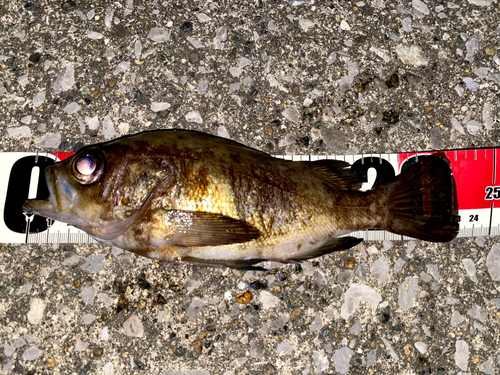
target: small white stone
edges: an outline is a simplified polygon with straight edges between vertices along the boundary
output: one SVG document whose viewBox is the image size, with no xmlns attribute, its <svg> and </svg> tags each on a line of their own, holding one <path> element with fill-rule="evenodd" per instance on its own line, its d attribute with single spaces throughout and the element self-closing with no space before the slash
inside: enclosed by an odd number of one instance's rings
<svg viewBox="0 0 500 375">
<path fill-rule="evenodd" d="M 73 114 L 79 111 L 81 107 L 78 103 L 74 102 L 71 102 L 62 109 L 68 114 Z"/>
<path fill-rule="evenodd" d="M 463 371 L 467 371 L 468 367 L 469 350 L 469 346 L 467 342 L 463 340 L 457 340 L 456 343 L 456 351 L 454 356 L 455 362 L 455 364 Z"/>
<path fill-rule="evenodd" d="M 305 33 L 306 32 L 312 27 L 315 25 L 314 22 L 307 19 L 299 19 L 299 25 L 302 29 Z"/>
<path fill-rule="evenodd" d="M 199 111 L 195 110 L 187 113 L 185 116 L 186 121 L 195 123 L 202 124 L 203 122 L 203 120 Z"/>
<path fill-rule="evenodd" d="M 414 9 L 421 13 L 425 15 L 429 15 L 430 13 L 429 9 L 427 5 L 427 4 L 420 0 L 412 0 L 412 5 Z"/>
<path fill-rule="evenodd" d="M 230 135 L 225 126 L 221 125 L 218 128 L 218 136 L 223 138 L 230 139 Z"/>
<path fill-rule="evenodd" d="M 37 325 L 41 323 L 46 305 L 46 304 L 42 299 L 38 298 L 33 298 L 30 302 L 30 309 L 28 313 L 27 314 L 27 318 L 30 323 L 34 325 Z"/>
<path fill-rule="evenodd" d="M 124 322 L 123 326 L 128 337 L 143 337 L 144 331 L 143 325 L 140 319 L 135 314 L 130 317 Z"/>
<path fill-rule="evenodd" d="M 423 342 L 419 341 L 414 343 L 415 347 L 421 354 L 425 354 L 427 351 L 428 345 Z"/>
<path fill-rule="evenodd" d="M 207 15 L 204 13 L 199 13 L 195 15 L 200 22 L 204 23 L 212 21 L 212 18 Z"/>
<path fill-rule="evenodd" d="M 169 40 L 170 38 L 170 33 L 169 33 L 163 28 L 152 28 L 148 35 L 148 38 L 156 42 L 165 42 Z"/>
<path fill-rule="evenodd" d="M 424 52 L 417 46 L 413 45 L 409 47 L 404 46 L 400 45 L 396 47 L 396 52 L 401 61 L 405 64 L 416 66 L 416 67 L 426 65 L 428 64 L 428 60 L 425 56 Z"/>
<path fill-rule="evenodd" d="M 101 33 L 93 31 L 88 31 L 87 34 L 87 36 L 89 39 L 96 40 L 102 39 L 104 37 Z"/>
<path fill-rule="evenodd" d="M 351 28 L 348 23 L 344 20 L 342 20 L 340 24 L 340 29 L 345 31 L 349 31 Z"/>
<path fill-rule="evenodd" d="M 152 102 L 151 105 L 151 110 L 154 112 L 159 112 L 167 110 L 171 107 L 171 104 L 167 102 Z"/>
<path fill-rule="evenodd" d="M 89 344 L 87 344 L 78 338 L 77 339 L 75 345 L 75 351 L 79 352 L 83 352 L 87 349 L 88 345 Z"/>
<path fill-rule="evenodd" d="M 259 299 L 264 309 L 270 308 L 273 307 L 279 303 L 279 298 L 267 291 L 261 291 Z"/>
<path fill-rule="evenodd" d="M 99 124 L 99 120 L 98 115 L 87 120 L 87 124 L 90 130 L 94 130 L 98 129 L 100 122 Z"/>
<path fill-rule="evenodd" d="M 33 98 L 33 106 L 36 108 L 40 107 L 43 103 L 45 101 L 46 91 L 39 91 Z"/>
</svg>

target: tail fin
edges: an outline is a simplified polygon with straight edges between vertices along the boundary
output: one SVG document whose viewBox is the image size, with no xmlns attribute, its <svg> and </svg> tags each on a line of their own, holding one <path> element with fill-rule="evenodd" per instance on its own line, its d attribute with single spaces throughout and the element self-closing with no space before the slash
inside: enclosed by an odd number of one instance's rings
<svg viewBox="0 0 500 375">
<path fill-rule="evenodd" d="M 404 169 L 394 182 L 386 186 L 389 190 L 388 205 L 389 217 L 387 230 L 399 234 L 423 240 L 435 242 L 448 242 L 457 236 L 459 228 L 458 220 L 458 205 L 455 181 L 448 161 L 443 153 L 439 153 L 421 158 L 414 164 Z"/>
</svg>

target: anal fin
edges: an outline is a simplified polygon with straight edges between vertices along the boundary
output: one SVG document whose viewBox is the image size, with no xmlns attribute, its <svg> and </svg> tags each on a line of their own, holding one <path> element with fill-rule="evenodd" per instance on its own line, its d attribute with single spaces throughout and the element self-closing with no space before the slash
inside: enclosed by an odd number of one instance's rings
<svg viewBox="0 0 500 375">
<path fill-rule="evenodd" d="M 333 238 L 324 243 L 323 245 L 310 252 L 306 253 L 302 256 L 294 259 L 296 261 L 301 261 L 310 259 L 322 256 L 333 252 L 346 250 L 357 245 L 363 241 L 363 239 L 347 236 L 349 237 L 343 237 Z"/>
</svg>

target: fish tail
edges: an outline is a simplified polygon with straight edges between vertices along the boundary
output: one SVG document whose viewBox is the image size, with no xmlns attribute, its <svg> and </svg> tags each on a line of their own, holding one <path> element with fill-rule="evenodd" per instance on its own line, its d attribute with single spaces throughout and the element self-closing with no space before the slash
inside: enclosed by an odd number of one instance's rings
<svg viewBox="0 0 500 375">
<path fill-rule="evenodd" d="M 429 156 L 420 157 L 418 161 L 404 169 L 394 182 L 387 185 L 388 193 L 387 207 L 388 211 L 387 229 L 391 232 L 427 241 L 438 242 L 448 242 L 457 236 L 459 228 L 458 217 L 458 205 L 456 189 L 456 185 L 449 162 L 443 152 Z"/>
</svg>

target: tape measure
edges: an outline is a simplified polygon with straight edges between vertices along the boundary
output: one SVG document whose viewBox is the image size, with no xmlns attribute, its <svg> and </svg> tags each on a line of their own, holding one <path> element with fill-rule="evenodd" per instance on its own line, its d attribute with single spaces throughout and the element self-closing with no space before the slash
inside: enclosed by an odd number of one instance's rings
<svg viewBox="0 0 500 375">
<path fill-rule="evenodd" d="M 97 242 L 88 234 L 69 225 L 35 215 L 28 215 L 22 212 L 22 205 L 26 199 L 47 199 L 49 195 L 44 176 L 44 171 L 46 167 L 70 157 L 74 153 L 29 153 L 7 152 L 0 154 L 0 175 L 9 176 L 7 180 L 0 181 L 0 209 L 3 213 L 0 223 L 0 243 L 86 243 Z M 459 237 L 492 236 L 500 234 L 500 183 L 496 186 L 498 164 L 500 149 L 484 148 L 445 151 L 456 179 L 459 208 L 457 220 L 460 224 Z M 286 160 L 301 161 L 314 161 L 323 159 L 342 160 L 350 163 L 352 168 L 363 176 L 365 181 L 361 190 L 368 190 L 394 178 L 406 164 L 435 152 L 420 152 L 418 153 L 402 153 L 324 156 L 318 155 L 297 155 L 275 156 Z M 364 230 L 349 234 L 367 240 L 406 240 L 410 238 L 380 230 Z"/>
</svg>

